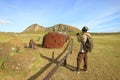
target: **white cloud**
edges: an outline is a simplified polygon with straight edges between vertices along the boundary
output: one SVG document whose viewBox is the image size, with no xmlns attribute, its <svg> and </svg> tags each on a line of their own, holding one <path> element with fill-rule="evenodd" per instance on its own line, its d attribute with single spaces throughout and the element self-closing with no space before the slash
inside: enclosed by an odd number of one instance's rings
<svg viewBox="0 0 120 80">
<path fill-rule="evenodd" d="M 0 19 L 0 24 L 10 24 L 10 21 Z"/>
</svg>

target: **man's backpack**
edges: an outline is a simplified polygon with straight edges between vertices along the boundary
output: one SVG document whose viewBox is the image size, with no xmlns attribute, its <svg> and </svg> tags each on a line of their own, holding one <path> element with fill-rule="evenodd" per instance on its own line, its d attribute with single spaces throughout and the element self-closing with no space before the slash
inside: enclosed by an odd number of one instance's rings
<svg viewBox="0 0 120 80">
<path fill-rule="evenodd" d="M 93 39 L 88 36 L 87 35 L 87 39 L 84 45 L 83 46 L 85 52 L 91 52 L 93 48 Z"/>
</svg>

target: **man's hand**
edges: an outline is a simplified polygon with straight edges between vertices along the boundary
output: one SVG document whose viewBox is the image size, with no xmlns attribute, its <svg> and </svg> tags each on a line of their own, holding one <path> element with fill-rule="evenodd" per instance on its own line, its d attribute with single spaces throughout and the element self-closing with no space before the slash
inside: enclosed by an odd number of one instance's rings
<svg viewBox="0 0 120 80">
<path fill-rule="evenodd" d="M 76 35 L 79 35 L 79 33 L 76 33 Z"/>
</svg>

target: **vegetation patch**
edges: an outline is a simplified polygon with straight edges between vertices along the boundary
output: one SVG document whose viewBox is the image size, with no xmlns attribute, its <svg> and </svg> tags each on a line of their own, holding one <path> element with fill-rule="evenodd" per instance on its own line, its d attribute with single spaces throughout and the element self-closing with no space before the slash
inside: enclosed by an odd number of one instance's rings
<svg viewBox="0 0 120 80">
<path fill-rule="evenodd" d="M 24 53 L 20 54 L 17 54 L 10 57 L 4 62 L 4 68 L 8 70 L 15 71 L 19 71 L 24 72 L 25 71 L 26 72 L 30 70 L 33 64 L 33 63 L 36 59 L 36 58 L 33 54 L 29 53 Z"/>
<path fill-rule="evenodd" d="M 12 45 L 9 43 L 0 43 L 0 68 L 2 64 L 9 56 L 9 54 L 12 50 Z"/>
</svg>

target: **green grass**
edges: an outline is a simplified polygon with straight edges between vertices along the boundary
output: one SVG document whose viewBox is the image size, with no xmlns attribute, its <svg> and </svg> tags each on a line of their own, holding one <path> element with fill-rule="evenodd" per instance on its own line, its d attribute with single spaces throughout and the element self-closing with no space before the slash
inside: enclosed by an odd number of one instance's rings
<svg viewBox="0 0 120 80">
<path fill-rule="evenodd" d="M 13 39 L 13 36 L 9 34 L 5 33 L 0 33 L 0 43 L 9 41 L 9 40 Z"/>
<path fill-rule="evenodd" d="M 88 58 L 89 58 L 88 62 L 89 60 L 88 67 L 89 73 L 85 74 L 86 73 L 82 72 L 82 70 L 80 74 L 75 74 L 77 73 L 73 71 L 68 68 L 62 67 L 59 68 L 55 74 L 56 75 L 53 75 L 52 79 L 61 80 L 119 80 L 120 78 L 120 61 L 119 63 L 120 59 L 120 53 L 119 55 L 120 51 L 119 47 L 120 45 L 120 39 L 119 35 L 115 36 L 117 35 L 108 35 L 110 36 L 106 35 L 102 36 L 98 35 L 100 36 L 93 36 L 94 40 L 94 48 L 92 53 L 89 53 Z M 74 67 L 76 67 L 76 60 L 77 54 L 79 50 L 79 44 L 74 36 L 74 46 L 73 48 L 74 50 L 72 54 L 68 59 L 68 64 Z M 82 67 L 83 62 L 81 65 L 81 69 Z M 60 78 L 57 78 L 58 77 Z"/>
<path fill-rule="evenodd" d="M 89 73 L 85 74 L 82 70 L 80 74 L 76 74 L 76 72 L 72 70 L 75 69 L 76 65 L 76 61 L 77 53 L 78 53 L 80 48 L 80 44 L 78 43 L 76 38 L 75 36 L 71 36 L 74 40 L 73 50 L 71 56 L 70 54 L 67 60 L 67 64 L 71 66 L 63 67 L 65 66 L 60 66 L 53 76 L 52 75 L 51 80 L 119 80 L 120 78 L 120 48 L 119 50 L 120 44 L 120 34 L 113 34 L 109 35 L 104 34 L 100 35 L 101 34 L 97 35 L 93 35 L 94 43 L 94 48 L 92 52 L 88 54 L 88 67 Z M 17 79 L 23 80 L 28 78 L 33 75 L 40 70 L 47 64 L 50 63 L 51 55 L 52 51 L 54 51 L 56 57 L 62 52 L 65 47 L 65 45 L 63 48 L 57 49 L 48 49 L 40 47 L 36 50 L 32 49 L 22 51 L 25 52 L 30 52 L 34 53 L 34 54 L 37 58 L 37 60 L 32 67 L 30 71 L 30 72 L 24 74 L 11 72 L 7 72 L 4 70 L 0 69 L 0 80 L 8 78 L 9 80 L 9 77 L 12 77 L 12 79 L 19 80 Z M 36 43 L 41 44 L 42 44 L 42 41 L 44 34 L 16 34 L 16 36 L 19 36 L 22 41 L 28 44 L 30 39 L 32 38 Z M 52 66 L 51 64 L 52 67 L 51 67 L 38 77 L 37 79 L 40 80 L 49 72 L 46 71 L 50 71 L 55 65 L 55 62 Z M 2 42 L 8 41 L 14 37 L 9 36 L 10 38 L 6 38 L 8 37 L 8 35 L 3 35 L 1 41 Z M 38 37 L 41 37 L 40 41 L 37 41 Z M 47 58 L 45 58 L 40 56 L 41 54 Z M 81 65 L 81 69 L 82 67 L 83 62 Z M 3 38 L 3 41 L 2 40 Z M 25 78 L 22 78 L 23 77 Z"/>
</svg>

